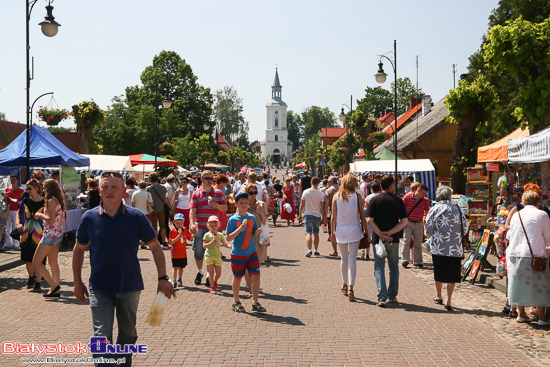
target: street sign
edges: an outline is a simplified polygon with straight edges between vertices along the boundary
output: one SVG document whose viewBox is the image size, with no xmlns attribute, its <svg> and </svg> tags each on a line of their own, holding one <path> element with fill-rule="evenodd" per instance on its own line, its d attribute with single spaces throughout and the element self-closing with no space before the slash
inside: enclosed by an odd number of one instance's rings
<svg viewBox="0 0 550 367">
<path fill-rule="evenodd" d="M 324 159 L 319 159 L 319 166 L 326 166 L 327 164 L 326 160 Z"/>
</svg>

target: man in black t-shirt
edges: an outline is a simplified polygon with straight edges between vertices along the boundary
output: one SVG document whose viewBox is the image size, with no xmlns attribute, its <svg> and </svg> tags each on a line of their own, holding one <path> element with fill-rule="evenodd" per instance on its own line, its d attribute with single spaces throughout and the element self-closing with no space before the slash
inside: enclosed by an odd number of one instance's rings
<svg viewBox="0 0 550 367">
<path fill-rule="evenodd" d="M 377 256 L 375 248 L 374 255 L 375 278 L 378 291 L 378 307 L 385 307 L 388 299 L 390 303 L 396 303 L 397 299 L 399 278 L 399 232 L 406 226 L 408 221 L 405 206 L 402 200 L 394 194 L 395 190 L 395 182 L 393 176 L 384 176 L 381 181 L 381 185 L 383 192 L 372 199 L 367 209 L 367 221 L 373 232 L 372 239 L 372 243 L 376 245 L 382 239 L 387 253 L 389 272 L 389 287 L 386 286 L 385 273 L 385 259 Z"/>
<path fill-rule="evenodd" d="M 309 177 L 309 173 L 306 169 L 304 172 L 304 176 L 300 179 L 300 193 L 302 193 L 306 190 L 310 188 L 311 188 L 311 177 Z"/>
</svg>

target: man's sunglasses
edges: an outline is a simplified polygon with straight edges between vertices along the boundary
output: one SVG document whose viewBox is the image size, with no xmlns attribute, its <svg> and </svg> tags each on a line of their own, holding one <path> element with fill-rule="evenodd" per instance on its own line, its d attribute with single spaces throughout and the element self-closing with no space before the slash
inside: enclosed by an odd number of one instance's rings
<svg viewBox="0 0 550 367">
<path fill-rule="evenodd" d="M 119 173 L 114 171 L 106 171 L 101 174 L 101 178 L 109 177 L 112 176 L 116 178 L 123 178 L 122 174 Z"/>
<path fill-rule="evenodd" d="M 213 177 L 204 177 L 201 179 L 206 180 L 210 181 L 213 180 Z"/>
</svg>

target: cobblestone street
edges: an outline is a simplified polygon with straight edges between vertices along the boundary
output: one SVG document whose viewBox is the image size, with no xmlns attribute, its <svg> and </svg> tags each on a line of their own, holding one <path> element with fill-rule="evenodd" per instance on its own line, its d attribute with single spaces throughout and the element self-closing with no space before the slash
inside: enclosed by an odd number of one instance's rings
<svg viewBox="0 0 550 367">
<path fill-rule="evenodd" d="M 192 259 L 192 250 L 187 250 L 191 261 L 184 271 L 185 289 L 178 292 L 178 298 L 171 302 L 161 327 L 150 327 L 145 320 L 156 293 L 156 272 L 150 251 L 141 249 L 139 253 L 146 289 L 142 292 L 138 316 L 138 344 L 148 344 L 148 353 L 134 357 L 135 366 L 260 366 L 401 366 L 405 365 L 424 366 L 521 366 L 550 365 L 549 329 L 538 327 L 536 323 L 520 324 L 503 316 L 500 312 L 505 303 L 505 295 L 483 285 L 465 283 L 457 286 L 453 299 L 454 312 L 448 312 L 432 301 L 435 291 L 430 260 L 426 255 L 424 269 L 400 269 L 399 304 L 389 304 L 387 309 L 376 308 L 376 290 L 373 273 L 373 261 L 358 260 L 358 271 L 355 291 L 358 302 L 352 303 L 340 292 L 340 259 L 328 257 L 331 247 L 325 234 L 321 234 L 320 257 L 306 258 L 304 227 L 287 227 L 280 222 L 276 228 L 272 228 L 271 265 L 262 268 L 260 301 L 268 312 L 262 315 L 250 312 L 251 300 L 247 295 L 242 300 L 248 313 L 240 314 L 231 311 L 231 271 L 228 260 L 224 261 L 219 294 L 210 294 L 205 286 L 194 286 L 195 269 Z M 71 252 L 60 253 L 62 297 L 56 300 L 45 300 L 41 295 L 25 290 L 26 272 L 23 265 L 0 274 L 1 340 L 24 343 L 51 344 L 61 342 L 67 344 L 88 343 L 92 333 L 90 308 L 76 300 L 72 293 Z M 22 366 L 21 358 L 30 356 L 1 354 L 0 366 Z M 90 270 L 87 254 L 84 271 L 87 279 Z M 164 251 L 169 264 L 169 251 Z"/>
</svg>

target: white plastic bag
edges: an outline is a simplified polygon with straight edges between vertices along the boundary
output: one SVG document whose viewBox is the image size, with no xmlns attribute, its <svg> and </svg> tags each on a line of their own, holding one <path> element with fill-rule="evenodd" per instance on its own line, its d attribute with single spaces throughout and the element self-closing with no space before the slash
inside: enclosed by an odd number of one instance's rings
<svg viewBox="0 0 550 367">
<path fill-rule="evenodd" d="M 386 258 L 387 254 L 386 248 L 385 245 L 381 239 L 379 239 L 379 241 L 375 246 L 376 255 L 380 258 Z"/>
<path fill-rule="evenodd" d="M 290 214 L 292 212 L 292 208 L 290 204 L 289 203 L 285 203 L 283 206 L 284 210 L 288 213 Z"/>
<path fill-rule="evenodd" d="M 259 237 L 259 241 L 261 245 L 268 245 L 270 242 L 270 236 L 269 229 L 268 220 L 266 220 L 266 223 L 261 225 L 262 232 L 261 232 Z"/>
</svg>

